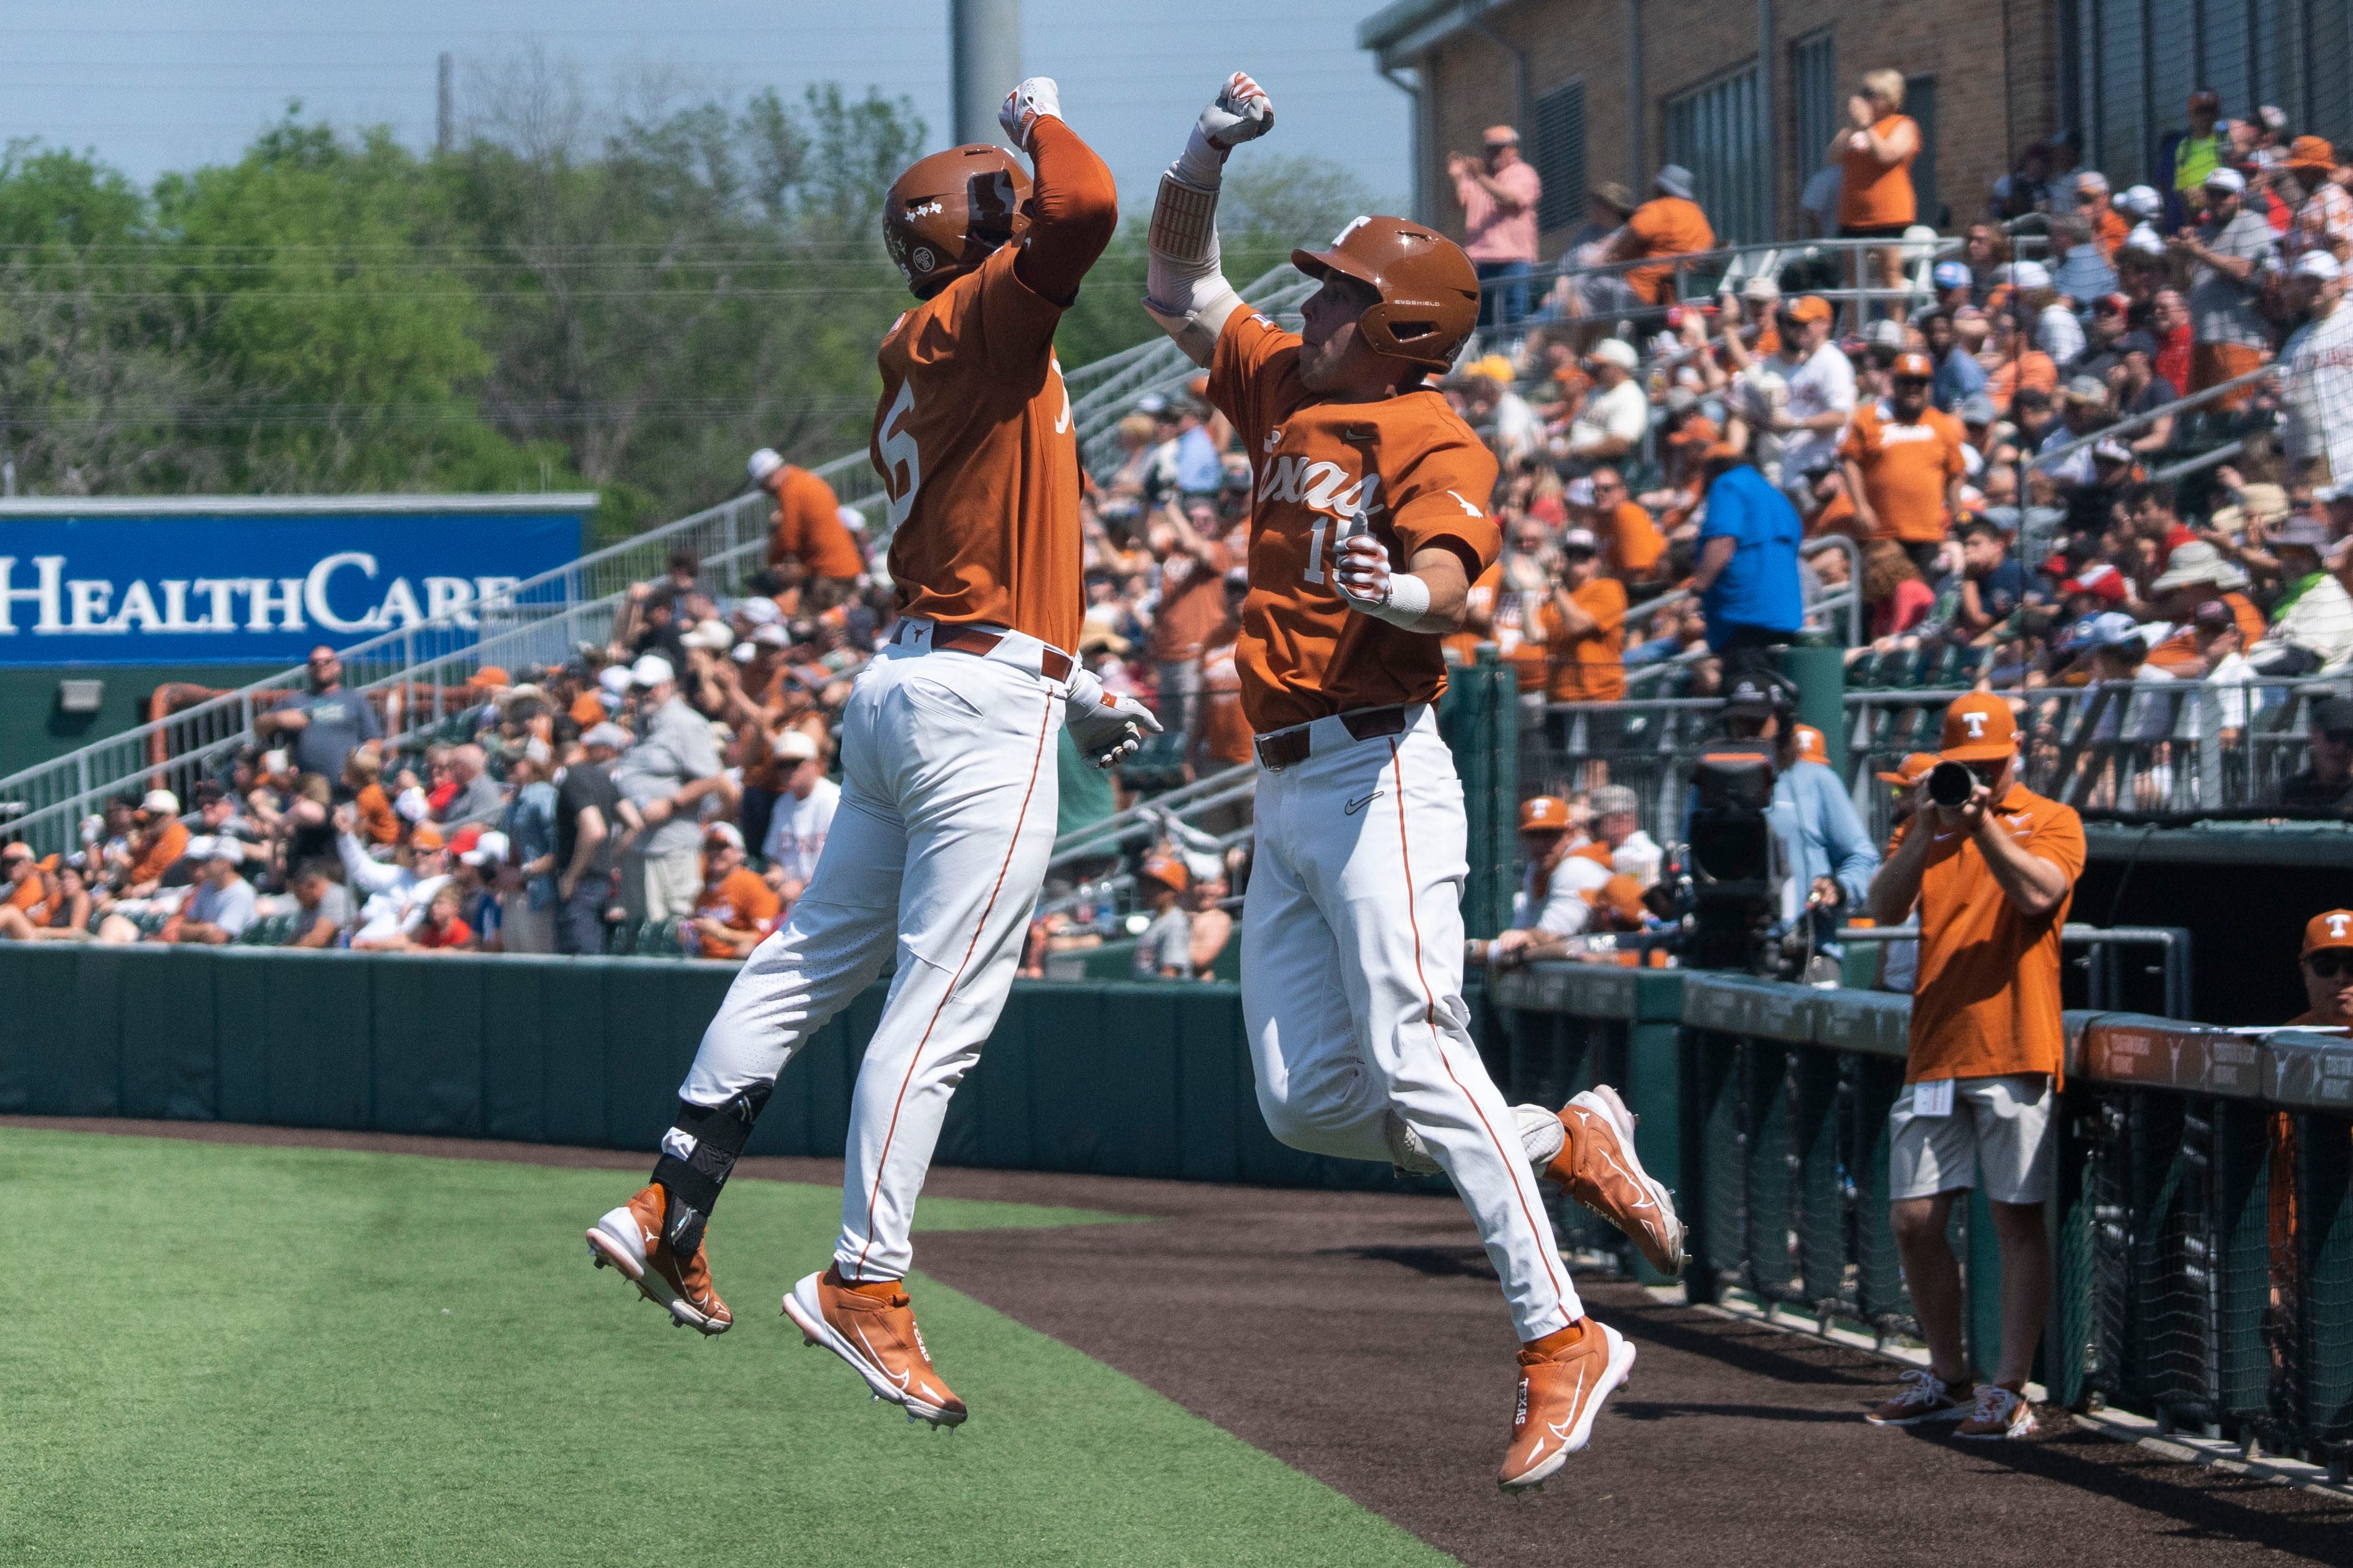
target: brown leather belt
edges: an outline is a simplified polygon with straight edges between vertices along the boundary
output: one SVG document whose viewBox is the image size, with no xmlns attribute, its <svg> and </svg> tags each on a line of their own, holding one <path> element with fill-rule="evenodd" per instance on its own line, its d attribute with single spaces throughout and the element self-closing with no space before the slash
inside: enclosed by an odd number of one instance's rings
<svg viewBox="0 0 2353 1568">
<path fill-rule="evenodd" d="M 1312 752 L 1311 727 L 1303 724 L 1255 739 L 1255 746 L 1260 763 L 1271 771 L 1280 771 L 1307 760 Z M 1351 736 L 1357 741 L 1397 735 L 1406 731 L 1411 709 L 1408 704 L 1383 708 L 1352 710 L 1337 716 Z"/>
<path fill-rule="evenodd" d="M 985 631 L 968 626 L 950 626 L 934 623 L 930 646 L 935 650 L 955 651 L 976 657 L 988 657 L 1003 640 L 1003 634 Z M 1057 682 L 1066 681 L 1071 674 L 1074 663 L 1071 656 L 1050 647 L 1044 647 L 1041 650 L 1039 673 L 1047 679 Z"/>
</svg>

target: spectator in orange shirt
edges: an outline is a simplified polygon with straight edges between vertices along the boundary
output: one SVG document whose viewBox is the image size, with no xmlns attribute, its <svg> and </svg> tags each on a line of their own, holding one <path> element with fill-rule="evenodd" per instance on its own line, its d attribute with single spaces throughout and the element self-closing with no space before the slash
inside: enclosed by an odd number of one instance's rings
<svg viewBox="0 0 2353 1568">
<path fill-rule="evenodd" d="M 797 607 L 820 613 L 853 595 L 866 565 L 854 538 L 842 521 L 839 498 L 825 481 L 810 471 L 785 462 L 772 448 L 764 447 L 753 454 L 746 466 L 754 483 L 776 500 L 767 555 L 769 567 L 792 584 L 804 584 Z"/>
<path fill-rule="evenodd" d="M 352 799 L 359 822 L 359 837 L 364 844 L 387 847 L 400 842 L 401 821 L 381 783 L 381 758 L 372 746 L 364 746 L 353 751 L 345 760 L 342 782 L 353 792 Z"/>
<path fill-rule="evenodd" d="M 0 903 L 0 913 L 16 918 L 0 921 L 0 933 L 24 938 L 25 932 L 44 923 L 52 896 L 50 884 L 30 847 L 21 841 L 9 843 L 0 850 L 0 859 L 9 889 L 5 903 Z"/>
<path fill-rule="evenodd" d="M 172 791 L 158 788 L 146 794 L 135 816 L 136 827 L 131 848 L 132 860 L 123 892 L 127 898 L 146 898 L 154 895 L 165 872 L 186 854 L 191 837 L 188 829 L 179 822 L 180 803 Z"/>
<path fill-rule="evenodd" d="M 1644 582 L 1652 577 L 1666 549 L 1666 539 L 1647 509 L 1630 496 L 1620 470 L 1612 466 L 1597 467 L 1590 475 L 1595 519 L 1602 539 L 1601 571 L 1621 583 Z"/>
<path fill-rule="evenodd" d="M 1965 805 L 1935 804 L 1936 771 L 1920 784 L 1919 806 L 1870 888 L 1870 912 L 1881 925 L 1901 925 L 1917 910 L 1921 936 L 1905 1089 L 1891 1109 L 1890 1220 L 1932 1362 L 1868 1418 L 1877 1425 L 1909 1425 L 1962 1415 L 1959 1436 L 2000 1439 L 2031 1434 L 2036 1419 L 2022 1393 L 2048 1306 L 2052 1268 L 2044 1213 L 2056 1169 L 2052 1121 L 2065 1051 L 2060 993 L 2062 929 L 2086 850 L 2081 818 L 2073 808 L 2031 793 L 2017 783 L 2018 729 L 2008 703 L 1989 692 L 1959 698 L 1945 713 L 1940 763 L 1961 763 L 1972 776 Z M 1997 1380 L 1974 1390 L 1962 1335 L 1959 1272 L 1946 1231 L 1956 1198 L 1983 1183 L 2000 1246 L 2002 1338 Z"/>
<path fill-rule="evenodd" d="M 1645 261 L 1707 251 L 1715 246 L 1715 231 L 1694 199 L 1694 177 L 1687 168 L 1671 163 L 1662 168 L 1653 184 L 1659 195 L 1635 210 L 1610 248 L 1609 262 Z M 1654 307 L 1671 303 L 1675 296 L 1674 268 L 1670 264 L 1637 267 L 1626 274 L 1626 284 L 1639 300 Z"/>
<path fill-rule="evenodd" d="M 1560 541 L 1561 580 L 1540 612 L 1545 645 L 1551 659 L 1547 696 L 1552 702 L 1617 702 L 1623 699 L 1626 688 L 1623 661 L 1628 596 L 1621 582 L 1599 573 L 1599 545 L 1591 531 L 1577 529 L 1568 531 Z M 1615 738 L 1597 733 L 1599 723 L 1610 715 L 1588 715 L 1588 745 L 1595 750 L 1608 750 Z"/>
<path fill-rule="evenodd" d="M 2306 925 L 2298 968 L 2306 992 L 2307 1011 L 2285 1024 L 2285 1027 L 2353 1026 L 2353 910 L 2340 909 L 2316 915 Z"/>
<path fill-rule="evenodd" d="M 1979 358 L 1988 374 L 1983 390 L 1998 412 L 2007 415 L 2016 391 L 2031 388 L 2048 394 L 2056 389 L 2058 379 L 2055 363 L 2020 334 L 2016 314 L 2006 310 L 1993 314 L 1991 333 L 1986 352 Z"/>
<path fill-rule="evenodd" d="M 1917 203 L 1910 170 L 1923 145 L 1918 123 L 1901 113 L 1906 86 L 1901 73 L 1888 68 L 1868 72 L 1846 107 L 1850 124 L 1832 139 L 1825 160 L 1840 168 L 1839 234 L 1841 238 L 1896 239 L 1917 220 Z M 1880 273 L 1880 288 L 1901 290 L 1905 286 L 1901 248 L 1892 246 L 1873 252 Z M 1888 301 L 1900 313 L 1902 300 Z"/>
<path fill-rule="evenodd" d="M 705 832 L 703 849 L 705 886 L 687 926 L 688 951 L 706 958 L 730 960 L 745 959 L 773 928 L 782 908 L 781 900 L 762 878 L 746 868 L 744 844 L 739 830 L 731 823 L 718 822 Z"/>
<path fill-rule="evenodd" d="M 1254 757 L 1252 731 L 1240 704 L 1241 683 L 1235 659 L 1240 626 L 1240 611 L 1249 593 L 1248 567 L 1237 564 L 1224 574 L 1226 620 L 1210 637 L 1201 657 L 1195 731 L 1188 744 L 1188 756 L 1198 775 L 1251 762 Z"/>
<path fill-rule="evenodd" d="M 1924 573 L 1931 567 L 1959 504 L 1959 489 L 1968 468 L 1963 455 L 1968 435 L 1957 419 L 1933 407 L 1929 400 L 1935 368 L 1924 353 L 1910 351 L 1898 355 L 1891 367 L 1889 397 L 1857 409 L 1840 450 L 1848 486 L 1868 539 L 1896 541 Z"/>
</svg>

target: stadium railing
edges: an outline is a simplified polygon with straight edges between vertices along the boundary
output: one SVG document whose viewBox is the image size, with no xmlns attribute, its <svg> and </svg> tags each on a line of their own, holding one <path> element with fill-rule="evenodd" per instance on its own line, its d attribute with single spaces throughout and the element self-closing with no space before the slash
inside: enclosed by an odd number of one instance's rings
<svg viewBox="0 0 2353 1568">
<path fill-rule="evenodd" d="M 2353 1447 L 2353 1051 L 2336 1037 L 2284 1031 L 2254 1037 L 2135 1014 L 2071 1012 L 2053 1227 L 2056 1282 L 2040 1374 L 2052 1400 L 2078 1408 L 2118 1405 L 2177 1428 L 2327 1465 L 2340 1481 Z M 1917 1335 L 1887 1223 L 1888 1111 L 1904 1079 L 1910 998 L 1788 985 L 1729 975 L 1538 964 L 1494 977 L 1489 997 L 1507 1022 L 1508 1050 L 1491 1051 L 1510 1098 L 1564 1097 L 1598 1080 L 1618 1083 L 1637 1115 L 1643 1163 L 1672 1188 L 1691 1230 L 1690 1299 L 1736 1294 L 1824 1328 L 1846 1326 L 1882 1340 Z M 1970 1358 L 1988 1375 L 1999 1352 L 1999 1260 L 1985 1205 L 1977 1197 L 1957 1215 Z M 1632 1264 L 1624 1238 L 1588 1219 L 1563 1235 Z"/>
<path fill-rule="evenodd" d="M 346 684 L 375 703 L 387 735 L 395 740 L 430 733 L 475 701 L 467 688 L 477 668 L 563 662 L 583 643 L 604 640 L 629 585 L 661 575 L 674 552 L 693 553 L 711 586 L 731 592 L 761 569 L 772 501 L 754 491 L 596 551 L 520 584 L 501 599 L 432 617 L 342 648 Z M 308 686 L 304 668 L 274 671 L 243 688 L 206 700 L 0 779 L 0 803 L 13 809 L 11 830 L 45 853 L 70 848 L 79 822 L 115 793 L 166 786 L 187 799 L 195 784 L 253 739 L 252 717 L 284 694 Z M 1082 452 L 1098 466 L 1116 445 L 1115 424 L 1147 393 L 1178 387 L 1195 369 L 1166 338 L 1156 338 L 1066 374 Z M 844 503 L 866 511 L 878 551 L 888 543 L 885 496 L 863 448 L 816 467 Z M 1244 296 L 1271 312 L 1292 311 L 1313 286 L 1285 263 L 1248 284 Z"/>
</svg>

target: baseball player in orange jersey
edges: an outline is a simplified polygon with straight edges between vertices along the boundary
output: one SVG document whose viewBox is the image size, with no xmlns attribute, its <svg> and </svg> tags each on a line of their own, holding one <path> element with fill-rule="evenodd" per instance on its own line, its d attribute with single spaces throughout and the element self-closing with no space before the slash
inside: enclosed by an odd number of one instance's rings
<svg viewBox="0 0 2353 1568">
<path fill-rule="evenodd" d="M 1113 184 L 1103 163 L 1060 119 L 1054 82 L 1032 78 L 1009 95 L 1000 118 L 1035 163 L 1036 186 L 1000 148 L 968 144 L 918 161 L 885 197 L 884 238 L 919 300 L 883 340 L 872 460 L 884 478 L 894 531 L 888 562 L 902 613 L 892 640 L 858 679 L 844 715 L 843 787 L 834 824 L 806 894 L 744 965 L 704 1037 L 648 1186 L 586 1233 L 594 1261 L 617 1268 L 682 1324 L 717 1334 L 732 1321 L 706 1265 L 704 1222 L 792 1052 L 873 980 L 896 949 L 896 973 L 853 1090 L 841 1224 L 830 1267 L 798 1280 L 784 1308 L 811 1342 L 834 1351 L 881 1397 L 937 1426 L 962 1423 L 967 1412 L 930 1362 L 904 1288 L 913 1212 L 952 1091 L 976 1058 L 1006 999 L 1055 834 L 1058 731 L 1106 767 L 1159 725 L 1133 700 L 1109 699 L 1072 656 L 1082 616 L 1078 461 L 1068 396 L 1050 346 L 1054 328 L 1117 224 Z"/>
<path fill-rule="evenodd" d="M 1537 1182 L 1547 1175 L 1625 1230 L 1658 1268 L 1680 1268 L 1683 1234 L 1669 1196 L 1635 1159 L 1630 1115 L 1607 1088 L 1581 1094 L 1559 1113 L 1506 1104 L 1481 1064 L 1461 994 L 1466 827 L 1461 787 L 1431 709 L 1446 681 L 1440 638 L 1461 626 L 1470 583 L 1498 555 L 1500 531 L 1487 511 L 1497 468 L 1488 451 L 1424 378 L 1445 371 L 1475 321 L 1480 289 L 1468 258 L 1439 234 L 1394 217 L 1357 217 L 1323 252 L 1293 251 L 1293 262 L 1324 285 L 1305 305 L 1303 335 L 1282 331 L 1240 300 L 1219 272 L 1214 212 L 1224 157 L 1272 125 L 1271 103 L 1251 79 L 1237 73 L 1209 106 L 1158 190 L 1150 234 L 1147 310 L 1209 375 L 1209 400 L 1233 421 L 1256 468 L 1246 596 L 1237 657 L 1258 759 L 1256 852 L 1244 910 L 1242 992 L 1260 1104 L 1275 1136 L 1307 1152 L 1446 1171 L 1472 1213 L 1500 1278 L 1522 1342 L 1517 1413 L 1498 1481 L 1507 1491 L 1539 1485 L 1587 1440 L 1602 1402 L 1627 1379 L 1635 1351 L 1618 1332 L 1586 1317 L 1557 1249 Z"/>
</svg>

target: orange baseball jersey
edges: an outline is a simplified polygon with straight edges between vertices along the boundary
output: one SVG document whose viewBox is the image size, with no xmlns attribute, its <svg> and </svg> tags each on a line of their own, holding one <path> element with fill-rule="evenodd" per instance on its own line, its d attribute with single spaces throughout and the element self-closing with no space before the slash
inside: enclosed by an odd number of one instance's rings
<svg viewBox="0 0 2353 1568">
<path fill-rule="evenodd" d="M 1337 542 L 1360 519 L 1388 550 L 1393 569 L 1401 570 L 1418 550 L 1447 541 L 1461 548 L 1474 579 L 1498 558 L 1501 532 L 1487 510 L 1498 469 L 1488 449 L 1434 390 L 1421 389 L 1372 403 L 1321 403 L 1303 386 L 1298 371 L 1301 340 L 1245 308 L 1231 314 L 1219 337 L 1210 372 L 1209 400 L 1232 421 L 1253 462 L 1255 487 L 1248 553 L 1250 585 L 1238 647 L 1245 714 L 1261 734 L 1356 709 L 1434 701 L 1446 687 L 1440 638 L 1404 630 L 1346 607 L 1333 574 Z"/>
<path fill-rule="evenodd" d="M 839 517 L 839 500 L 824 479 L 808 470 L 791 464 L 779 470 L 771 486 L 778 502 L 767 554 L 770 565 L 788 557 L 798 559 L 810 575 L 819 578 L 856 578 L 865 570 L 857 544 Z"/>
<path fill-rule="evenodd" d="M 889 495 L 892 536 L 887 561 L 902 614 L 949 624 L 985 624 L 1019 630 L 1068 653 L 1077 645 L 1082 611 L 1079 464 L 1070 400 L 1051 344 L 1063 307 L 1036 292 L 1016 274 L 1018 247 L 1010 245 L 899 319 L 878 355 L 883 384 L 870 455 Z"/>
<path fill-rule="evenodd" d="M 1924 409 L 1917 424 L 1897 422 L 1888 403 L 1881 402 L 1857 410 L 1839 454 L 1857 464 L 1862 474 L 1866 493 L 1881 527 L 1878 537 L 1890 537 L 1905 542 L 1934 542 L 1944 539 L 1949 520 L 1946 507 L 1947 481 L 1967 472 L 1962 449 L 1968 443 L 1967 433 L 1957 419 L 1930 406 Z"/>
</svg>

